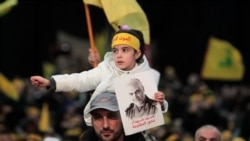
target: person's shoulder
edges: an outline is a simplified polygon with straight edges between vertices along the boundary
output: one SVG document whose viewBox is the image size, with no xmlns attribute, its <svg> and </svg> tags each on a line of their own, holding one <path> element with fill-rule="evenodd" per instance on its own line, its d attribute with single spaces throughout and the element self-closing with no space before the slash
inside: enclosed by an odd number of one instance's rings
<svg viewBox="0 0 250 141">
<path fill-rule="evenodd" d="M 105 65 L 103 66 L 108 67 L 114 68 L 115 63 L 114 62 L 113 56 L 113 52 L 106 52 L 104 56 L 104 60 L 99 64 Z"/>
<path fill-rule="evenodd" d="M 146 94 L 145 95 L 145 100 L 148 101 L 153 101 L 151 102 L 155 101 L 157 101 L 151 98 Z"/>
<path fill-rule="evenodd" d="M 109 72 L 115 70 L 114 67 L 115 69 L 115 64 L 112 56 L 112 52 L 107 52 L 104 56 L 104 60 L 99 63 L 97 68 L 104 72 L 107 71 Z"/>
<path fill-rule="evenodd" d="M 112 56 L 113 52 L 109 51 L 111 52 L 106 52 L 104 56 L 104 60 L 113 60 L 113 54 Z"/>
<path fill-rule="evenodd" d="M 145 93 L 145 99 L 146 103 L 150 103 L 152 105 L 157 105 L 157 101 L 153 99 L 149 98 Z"/>
<path fill-rule="evenodd" d="M 124 111 L 129 111 L 133 109 L 134 107 L 134 103 L 130 103 L 126 110 Z"/>
</svg>

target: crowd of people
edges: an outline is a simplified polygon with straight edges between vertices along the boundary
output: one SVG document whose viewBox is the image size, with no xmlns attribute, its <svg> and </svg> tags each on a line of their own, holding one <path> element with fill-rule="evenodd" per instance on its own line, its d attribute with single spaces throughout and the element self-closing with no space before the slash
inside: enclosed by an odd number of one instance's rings
<svg viewBox="0 0 250 141">
<path fill-rule="evenodd" d="M 1 91 L 0 98 L 0 141 L 41 141 L 50 138 L 57 139 L 63 141 L 77 141 L 89 138 L 94 140 L 92 135 L 95 134 L 104 139 L 111 134 L 110 127 L 104 121 L 111 118 L 113 123 L 117 125 L 117 138 L 123 138 L 124 135 L 120 133 L 120 125 L 119 117 L 114 109 L 98 110 L 92 108 L 95 99 L 102 96 L 110 96 L 110 92 L 115 92 L 111 82 L 113 82 L 114 75 L 125 75 L 127 72 L 134 73 L 151 69 L 147 63 L 143 54 L 143 37 L 136 31 L 128 31 L 127 28 L 116 33 L 112 41 L 112 53 L 107 53 L 103 62 L 96 68 L 91 71 L 79 70 L 79 74 L 76 73 L 76 69 L 70 65 L 64 64 L 66 70 L 58 69 L 53 74 L 72 73 L 74 75 L 53 75 L 50 79 L 40 76 L 33 76 L 31 78 L 15 78 L 12 81 L 19 94 L 19 100 L 13 100 Z M 198 74 L 194 73 L 187 78 L 187 82 L 183 82 L 179 79 L 174 66 L 166 66 L 165 70 L 161 75 L 159 82 L 158 91 L 155 95 L 155 100 L 161 103 L 162 107 L 163 112 L 165 124 L 148 130 L 140 134 L 149 141 L 161 141 L 196 140 L 204 140 L 205 136 L 201 139 L 196 139 L 198 135 L 197 129 L 204 125 L 212 125 L 221 131 L 221 141 L 231 141 L 237 139 L 241 139 L 247 141 L 250 139 L 250 125 L 249 121 L 250 113 L 250 88 L 246 85 L 232 85 L 210 86 L 200 78 Z M 43 111 L 46 106 L 49 110 L 49 118 L 47 127 L 41 127 L 47 125 L 41 119 Z M 128 44 L 125 40 L 117 41 L 120 37 L 129 35 L 133 42 Z M 65 57 L 65 60 L 70 59 L 70 54 L 63 54 L 59 57 Z M 63 68 L 56 63 L 54 68 Z M 122 60 L 122 55 L 127 56 L 127 59 Z M 97 124 L 101 118 L 103 123 Z M 90 130 L 89 126 L 94 126 Z M 78 64 L 74 67 L 79 67 Z M 135 138 L 140 138 L 140 135 Z M 102 136 L 103 134 L 108 136 Z"/>
<path fill-rule="evenodd" d="M 187 79 L 187 83 L 185 84 L 179 80 L 177 74 L 173 72 L 175 68 L 167 66 L 165 74 L 162 74 L 159 86 L 159 90 L 163 91 L 169 104 L 169 109 L 167 113 L 164 113 L 165 124 L 147 131 L 155 139 L 162 141 L 194 139 L 195 130 L 199 127 L 205 124 L 211 124 L 216 126 L 221 131 L 221 135 L 224 141 L 230 141 L 236 138 L 242 141 L 248 141 L 250 133 L 249 119 L 250 107 L 249 101 L 250 95 L 250 88 L 246 85 L 223 85 L 219 87 L 210 88 L 205 82 L 202 82 L 197 74 L 191 74 Z M 28 78 L 15 78 L 13 83 L 19 91 L 20 98 L 16 102 L 1 92 L 0 129 L 0 140 L 8 140 L 4 138 L 14 138 L 10 141 L 23 141 L 27 140 L 34 141 L 38 141 L 47 136 L 50 136 L 62 139 L 65 141 L 77 141 L 87 128 L 83 119 L 82 112 L 83 108 L 90 96 L 90 92 L 81 93 L 71 92 L 58 92 L 57 94 L 51 93 L 45 89 L 37 88 L 32 86 Z M 50 114 L 50 130 L 43 132 L 39 131 L 39 121 L 43 103 L 48 103 Z"/>
</svg>

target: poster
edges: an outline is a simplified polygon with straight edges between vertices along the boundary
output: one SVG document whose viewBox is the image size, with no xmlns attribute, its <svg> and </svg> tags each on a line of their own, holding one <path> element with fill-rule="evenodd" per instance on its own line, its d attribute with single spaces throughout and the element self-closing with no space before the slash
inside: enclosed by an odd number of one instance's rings
<svg viewBox="0 0 250 141">
<path fill-rule="evenodd" d="M 160 104 L 154 100 L 154 93 L 158 91 L 157 88 L 157 82 L 154 75 L 153 76 L 152 71 L 145 71 L 145 72 L 133 74 L 128 75 L 119 77 L 115 80 L 116 88 L 116 94 L 117 98 L 123 125 L 124 129 L 126 135 L 128 135 L 143 131 L 160 125 L 164 124 L 163 116 Z"/>
</svg>

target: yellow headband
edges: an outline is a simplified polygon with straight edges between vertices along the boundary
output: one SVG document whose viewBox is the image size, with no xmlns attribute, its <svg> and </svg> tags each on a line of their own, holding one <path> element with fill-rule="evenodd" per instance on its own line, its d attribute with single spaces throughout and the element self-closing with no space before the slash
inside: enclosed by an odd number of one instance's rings
<svg viewBox="0 0 250 141">
<path fill-rule="evenodd" d="M 127 33 L 119 33 L 115 35 L 112 40 L 112 48 L 117 45 L 122 44 L 128 45 L 135 49 L 135 50 L 139 51 L 140 49 L 140 44 L 139 39 L 135 36 L 131 34 Z"/>
</svg>

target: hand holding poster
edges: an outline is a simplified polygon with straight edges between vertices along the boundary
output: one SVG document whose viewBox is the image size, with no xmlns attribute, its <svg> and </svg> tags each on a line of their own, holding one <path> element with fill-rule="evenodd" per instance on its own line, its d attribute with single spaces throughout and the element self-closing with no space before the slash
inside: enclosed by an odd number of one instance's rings
<svg viewBox="0 0 250 141">
<path fill-rule="evenodd" d="M 160 125 L 164 124 L 163 114 L 162 113 L 160 104 L 154 100 L 154 93 L 158 91 L 157 89 L 157 85 L 151 71 L 128 75 L 117 78 L 115 82 L 116 86 L 116 95 L 118 100 L 118 104 L 120 108 L 120 112 L 123 124 L 124 130 L 126 135 L 128 135 L 149 129 Z"/>
</svg>

